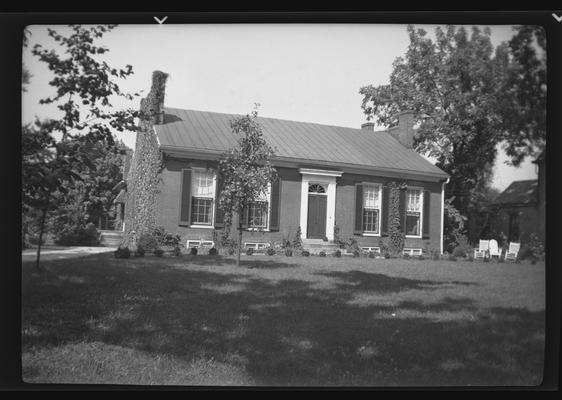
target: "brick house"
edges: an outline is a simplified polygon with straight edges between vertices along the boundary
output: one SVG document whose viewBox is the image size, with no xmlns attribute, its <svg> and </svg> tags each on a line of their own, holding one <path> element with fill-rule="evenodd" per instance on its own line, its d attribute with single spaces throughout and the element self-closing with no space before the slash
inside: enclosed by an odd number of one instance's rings
<svg viewBox="0 0 562 400">
<path fill-rule="evenodd" d="M 407 188 L 400 191 L 400 220 L 405 233 L 405 249 L 418 253 L 423 249 L 443 250 L 443 210 L 444 188 L 448 175 L 412 150 L 414 133 L 412 112 L 403 112 L 398 116 L 398 125 L 383 131 L 375 131 L 373 123 L 365 123 L 358 129 L 268 118 L 258 117 L 265 138 L 275 150 L 275 157 L 271 160 L 278 173 L 279 180 L 271 183 L 267 195 L 252 205 L 242 218 L 245 229 L 244 241 L 258 244 L 293 239 L 299 227 L 304 243 L 333 243 L 337 230 L 341 239 L 355 238 L 362 247 L 375 248 L 388 237 L 388 183 L 396 181 L 406 183 Z M 217 204 L 220 178 L 217 174 L 218 158 L 228 149 L 237 145 L 237 138 L 231 131 L 230 120 L 237 115 L 164 107 L 165 73 L 154 72 L 151 92 L 141 103 L 141 110 L 150 110 L 153 117 L 143 123 L 139 132 L 128 180 L 128 191 L 125 224 L 137 233 L 147 226 L 161 226 L 170 232 L 179 234 L 184 241 L 213 240 L 213 232 L 225 227 Z M 138 199 L 144 196 L 147 206 L 143 212 Z M 149 164 L 158 165 L 157 171 L 149 172 Z M 147 195 L 147 187 L 153 194 Z"/>
</svg>

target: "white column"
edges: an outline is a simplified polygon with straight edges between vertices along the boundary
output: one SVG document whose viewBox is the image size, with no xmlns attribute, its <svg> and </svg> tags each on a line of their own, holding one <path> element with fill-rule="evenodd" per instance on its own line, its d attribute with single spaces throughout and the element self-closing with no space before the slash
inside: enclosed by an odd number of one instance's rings
<svg viewBox="0 0 562 400">
<path fill-rule="evenodd" d="M 336 182 L 334 176 L 327 186 L 327 208 L 326 231 L 326 236 L 330 242 L 334 240 L 335 213 L 335 209 L 336 203 L 335 199 L 336 193 Z"/>
</svg>

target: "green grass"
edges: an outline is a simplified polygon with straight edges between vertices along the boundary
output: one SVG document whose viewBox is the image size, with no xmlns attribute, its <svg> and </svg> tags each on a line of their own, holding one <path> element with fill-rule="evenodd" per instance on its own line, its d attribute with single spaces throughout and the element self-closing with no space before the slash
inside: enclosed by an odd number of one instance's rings
<svg viewBox="0 0 562 400">
<path fill-rule="evenodd" d="M 242 256 L 242 267 L 236 268 L 234 259 L 211 256 L 117 259 L 108 254 L 72 260 L 45 261 L 46 272 L 36 272 L 32 262 L 22 264 L 22 357 L 24 381 L 42 383 L 104 383 L 174 385 L 342 385 L 392 386 L 537 385 L 541 383 L 544 345 L 544 263 L 529 264 L 370 259 L 267 256 Z"/>
</svg>

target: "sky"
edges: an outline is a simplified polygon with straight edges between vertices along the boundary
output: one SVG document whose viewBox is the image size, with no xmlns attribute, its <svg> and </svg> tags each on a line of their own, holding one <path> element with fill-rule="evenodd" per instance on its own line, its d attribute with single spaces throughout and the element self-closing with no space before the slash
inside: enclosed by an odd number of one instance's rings
<svg viewBox="0 0 562 400">
<path fill-rule="evenodd" d="M 255 103 L 259 104 L 259 116 L 359 128 L 367 119 L 361 108 L 362 96 L 358 93 L 361 86 L 388 84 L 395 58 L 405 55 L 409 41 L 405 25 L 379 24 L 221 24 L 159 25 L 155 21 L 155 25 L 120 25 L 105 35 L 99 42 L 110 50 L 102 56 L 109 66 L 122 68 L 129 64 L 133 66 L 134 74 L 125 80 L 118 81 L 120 88 L 127 92 L 143 92 L 131 102 L 119 100 L 112 103 L 117 107 L 131 107 L 138 109 L 140 100 L 150 89 L 152 71 L 160 70 L 170 75 L 166 88 L 165 106 L 180 108 L 238 114 L 246 114 L 252 111 Z M 22 123 L 32 122 L 36 116 L 42 118 L 56 116 L 58 112 L 53 105 L 39 105 L 39 99 L 54 95 L 54 88 L 47 84 L 53 77 L 45 65 L 32 56 L 30 50 L 38 42 L 46 48 L 56 48 L 55 42 L 47 35 L 47 26 L 33 25 L 27 28 L 31 34 L 28 48 L 24 50 L 23 61 L 33 76 L 22 99 Z M 527 159 L 518 169 L 504 165 L 505 157 L 500 150 L 492 185 L 502 191 L 514 180 L 537 179 L 535 165 Z M 512 26 L 491 26 L 494 47 L 513 36 Z M 134 149 L 135 138 L 133 133 L 117 134 L 128 146 Z M 426 30 L 431 36 L 435 25 L 415 25 Z M 61 33 L 69 31 L 67 26 L 49 26 Z"/>
</svg>

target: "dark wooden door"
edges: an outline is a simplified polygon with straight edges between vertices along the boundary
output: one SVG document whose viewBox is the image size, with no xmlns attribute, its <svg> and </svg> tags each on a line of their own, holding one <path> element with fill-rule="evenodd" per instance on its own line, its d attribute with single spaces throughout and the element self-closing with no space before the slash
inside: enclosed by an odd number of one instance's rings
<svg viewBox="0 0 562 400">
<path fill-rule="evenodd" d="M 323 239 L 326 235 L 326 222 L 327 200 L 327 196 L 319 195 L 309 195 L 308 200 L 308 211 L 307 234 L 307 238 L 318 238 Z"/>
</svg>

